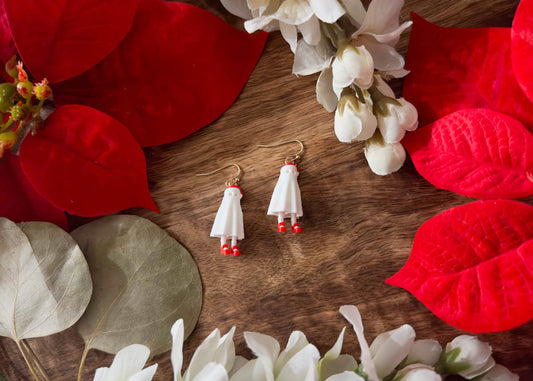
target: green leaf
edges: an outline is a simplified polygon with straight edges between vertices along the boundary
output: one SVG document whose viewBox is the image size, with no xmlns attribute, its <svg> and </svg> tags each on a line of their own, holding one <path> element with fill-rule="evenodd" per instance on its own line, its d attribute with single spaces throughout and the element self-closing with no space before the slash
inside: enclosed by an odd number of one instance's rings
<svg viewBox="0 0 533 381">
<path fill-rule="evenodd" d="M 8 381 L 5 377 L 0 375 L 0 381 Z"/>
<path fill-rule="evenodd" d="M 156 225 L 141 217 L 125 215 L 115 215 L 102 218 L 76 229 L 72 234 L 86 255 L 91 271 L 94 287 L 93 296 L 86 312 L 79 322 L 78 329 L 86 344 L 86 351 L 92 347 L 110 353 L 116 353 L 125 346 L 136 343 L 148 346 L 153 356 L 171 349 L 170 328 L 178 318 L 183 318 L 185 325 L 185 338 L 191 333 L 196 323 L 200 312 L 202 299 L 202 286 L 197 266 L 187 250 Z"/>
<path fill-rule="evenodd" d="M 43 222 L 32 222 L 16 224 L 5 218 L 0 219 L 0 334 L 18 342 L 22 339 L 46 336 L 62 331 L 70 327 L 80 318 L 89 302 L 92 290 L 91 280 L 87 264 L 80 249 L 74 240 L 60 228 L 52 224 Z"/>
</svg>

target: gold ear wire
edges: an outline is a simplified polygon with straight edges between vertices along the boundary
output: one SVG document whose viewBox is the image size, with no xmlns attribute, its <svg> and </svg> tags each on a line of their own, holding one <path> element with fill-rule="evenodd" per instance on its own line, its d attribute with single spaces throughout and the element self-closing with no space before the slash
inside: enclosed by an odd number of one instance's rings
<svg viewBox="0 0 533 381">
<path fill-rule="evenodd" d="M 274 144 L 268 145 L 257 145 L 257 147 L 262 148 L 272 148 L 291 143 L 298 143 L 300 146 L 300 150 L 295 154 L 286 156 L 285 160 L 285 164 L 290 163 L 288 162 L 293 162 L 293 163 L 300 159 L 304 151 L 304 147 L 303 143 L 299 140 L 290 140 L 288 141 L 282 142 Z"/>
<path fill-rule="evenodd" d="M 238 171 L 237 174 L 225 182 L 226 187 L 228 187 L 232 185 L 236 185 L 241 179 L 241 175 L 243 171 L 239 165 L 235 163 L 232 163 L 207 173 L 196 174 L 196 176 L 206 176 L 214 174 L 232 166 L 236 167 Z"/>
</svg>

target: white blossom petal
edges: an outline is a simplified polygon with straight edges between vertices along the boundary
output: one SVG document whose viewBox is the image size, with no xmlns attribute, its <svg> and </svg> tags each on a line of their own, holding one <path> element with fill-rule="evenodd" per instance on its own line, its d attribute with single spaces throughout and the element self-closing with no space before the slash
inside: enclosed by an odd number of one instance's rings
<svg viewBox="0 0 533 381">
<path fill-rule="evenodd" d="M 278 341 L 271 337 L 260 333 L 252 332 L 245 332 L 244 335 L 245 340 L 248 346 L 257 357 L 263 359 L 268 363 L 270 368 L 273 368 L 274 364 L 278 357 L 280 352 L 280 345 Z"/>
<path fill-rule="evenodd" d="M 184 328 L 184 324 L 183 319 L 178 319 L 173 325 L 171 329 L 172 340 L 171 359 L 174 375 L 174 381 L 182 381 L 181 373 L 183 362 L 183 354 Z"/>
<path fill-rule="evenodd" d="M 350 86 L 355 78 L 348 72 L 345 66 L 341 60 L 337 56 L 333 61 L 331 67 L 332 67 L 333 81 L 333 86 L 340 88 L 344 88 Z"/>
<path fill-rule="evenodd" d="M 362 4 L 361 0 L 342 0 L 343 4 L 346 9 L 348 14 L 357 27 L 360 27 L 362 24 L 366 14 L 366 11 L 363 4 Z"/>
<path fill-rule="evenodd" d="M 308 75 L 320 72 L 330 66 L 334 53 L 332 48 L 324 38 L 318 45 L 314 46 L 307 44 L 302 38 L 298 43 L 295 54 L 292 72 L 297 75 Z"/>
<path fill-rule="evenodd" d="M 196 350 L 192 358 L 188 368 L 183 377 L 185 381 L 193 380 L 196 375 L 210 362 L 211 362 L 213 357 L 216 352 L 217 346 L 220 339 L 220 333 L 218 329 L 215 329 L 200 345 Z"/>
<path fill-rule="evenodd" d="M 309 20 L 313 15 L 313 11 L 310 5 L 307 0 L 284 0 L 274 15 L 276 19 L 283 22 L 294 25 L 299 25 Z"/>
<path fill-rule="evenodd" d="M 397 377 L 403 381 L 442 381 L 443 377 L 436 373 L 433 367 L 422 364 L 413 364 L 405 367 L 398 372 L 395 377 Z"/>
<path fill-rule="evenodd" d="M 298 31 L 296 26 L 288 24 L 283 22 L 279 22 L 279 27 L 281 34 L 285 40 L 289 45 L 292 52 L 295 53 L 297 45 L 297 35 Z"/>
<path fill-rule="evenodd" d="M 308 373 L 309 369 L 313 369 L 313 374 L 316 380 L 318 376 L 316 368 L 320 355 L 316 347 L 312 344 L 308 344 L 291 358 L 281 370 L 275 381 L 292 381 L 304 379 Z"/>
<path fill-rule="evenodd" d="M 447 344 L 446 349 L 446 353 L 459 348 L 459 354 L 455 359 L 455 363 L 467 364 L 471 365 L 466 369 L 457 373 L 466 379 L 471 379 L 488 371 L 496 364 L 492 356 L 492 348 L 486 343 L 481 341 L 474 336 L 464 335 L 460 335 Z"/>
<path fill-rule="evenodd" d="M 479 378 L 479 380 L 476 377 L 476 381 L 515 381 L 519 381 L 519 376 L 515 374 L 510 371 L 505 367 L 497 363 L 491 370 Z"/>
<path fill-rule="evenodd" d="M 234 364 L 229 374 L 230 378 L 235 374 L 250 361 L 242 356 L 238 355 L 234 357 L 236 358 L 235 359 Z"/>
<path fill-rule="evenodd" d="M 320 380 L 323 380 L 333 375 L 341 373 L 346 371 L 353 372 L 356 370 L 358 365 L 357 362 L 353 356 L 346 354 L 342 354 L 334 359 L 322 360 L 320 368 Z"/>
<path fill-rule="evenodd" d="M 383 78 L 383 77 L 379 74 L 375 76 L 375 81 L 374 83 L 377 89 L 378 90 L 384 95 L 391 98 L 395 99 L 395 95 L 393 90 Z"/>
<path fill-rule="evenodd" d="M 216 363 L 221 364 L 226 370 L 228 373 L 232 368 L 235 361 L 235 347 L 233 339 L 235 331 L 235 327 L 232 327 L 229 332 L 224 335 L 219 341 L 217 348 L 213 356 L 212 361 Z"/>
<path fill-rule="evenodd" d="M 128 379 L 128 381 L 151 381 L 155 374 L 159 365 L 155 364 L 153 365 L 144 369 L 140 372 L 139 372 Z"/>
<path fill-rule="evenodd" d="M 97 369 L 96 369 L 93 381 L 104 381 L 106 378 L 107 373 L 109 370 L 109 368 L 107 367 L 102 367 Z"/>
<path fill-rule="evenodd" d="M 346 372 L 341 373 L 331 376 L 326 379 L 326 381 L 364 381 L 364 379 L 355 373 L 353 372 L 346 371 Z"/>
<path fill-rule="evenodd" d="M 401 144 L 402 143 L 397 143 L 389 144 L 382 141 L 381 143 L 377 142 L 372 138 L 372 139 L 367 140 L 364 152 L 365 156 L 370 168 L 375 174 L 383 176 L 388 175 L 400 169 L 405 161 L 406 155 L 405 150 Z"/>
<path fill-rule="evenodd" d="M 258 10 L 261 14 L 270 6 L 275 5 L 273 1 L 269 0 L 246 0 L 249 9 L 254 10 Z M 271 10 L 272 13 L 276 10 Z"/>
<path fill-rule="evenodd" d="M 337 21 L 341 17 L 345 14 L 345 10 L 343 6 L 339 4 L 337 0 L 308 0 L 313 11 L 316 16 L 321 20 L 327 23 L 333 23 Z"/>
<path fill-rule="evenodd" d="M 364 104 L 358 101 L 355 96 L 345 95 L 340 98 L 335 114 L 334 129 L 339 142 L 350 143 L 354 141 L 363 141 L 372 137 L 377 127 L 377 122 L 376 118 L 368 104 Z"/>
<path fill-rule="evenodd" d="M 210 362 L 194 377 L 193 381 L 227 381 L 229 380 L 226 369 L 220 364 L 212 362 Z"/>
<path fill-rule="evenodd" d="M 309 344 L 307 339 L 304 333 L 300 331 L 293 331 L 290 336 L 285 349 L 281 352 L 275 364 L 274 369 L 274 374 L 279 374 L 280 371 L 293 356 L 304 348 Z"/>
<path fill-rule="evenodd" d="M 393 30 L 388 33 L 379 34 L 375 33 L 370 33 L 368 32 L 364 35 L 371 36 L 378 42 L 392 46 L 394 46 L 398 43 L 401 33 L 412 25 L 412 21 L 408 21 L 400 25 L 397 29 Z"/>
<path fill-rule="evenodd" d="M 344 316 L 347 321 L 351 323 L 356 334 L 358 339 L 361 350 L 361 362 L 362 362 L 364 371 L 366 372 L 368 376 L 370 381 L 380 381 L 377 375 L 367 342 L 364 336 L 364 331 L 361 316 L 357 307 L 349 305 L 345 305 L 340 308 L 340 313 Z"/>
<path fill-rule="evenodd" d="M 338 87 L 346 87 L 354 82 L 363 89 L 366 89 L 370 87 L 373 81 L 374 69 L 374 64 L 373 59 L 369 51 L 363 46 L 352 47 L 351 44 L 339 49 L 332 65 L 333 73 L 333 86 Z"/>
<path fill-rule="evenodd" d="M 141 371 L 149 358 L 150 352 L 149 348 L 143 345 L 134 344 L 124 348 L 117 353 L 108 371 L 107 370 L 105 380 L 127 380 L 132 376 Z"/>
<path fill-rule="evenodd" d="M 364 38 L 364 44 L 366 48 L 370 53 L 373 59 L 374 68 L 380 71 L 386 71 L 384 72 L 400 70 L 404 68 L 405 62 L 404 58 L 392 47 L 388 45 L 379 43 L 374 41 L 369 38 Z"/>
<path fill-rule="evenodd" d="M 252 14 L 249 8 L 246 0 L 220 0 L 223 6 L 231 13 L 239 17 L 244 19 L 248 19 L 252 18 Z"/>
<path fill-rule="evenodd" d="M 317 17 L 314 14 L 309 20 L 299 25 L 298 27 L 303 37 L 304 41 L 310 45 L 316 46 L 320 42 L 321 38 L 321 33 L 320 24 Z"/>
<path fill-rule="evenodd" d="M 317 100 L 319 104 L 323 105 L 325 109 L 329 112 L 335 111 L 338 101 L 338 97 L 335 92 L 333 88 L 333 78 L 332 69 L 329 67 L 322 71 L 318 79 L 316 84 L 316 88 Z"/>
<path fill-rule="evenodd" d="M 249 361 L 242 367 L 231 377 L 230 381 L 274 381 L 273 373 L 271 367 L 267 373 L 267 369 L 264 362 L 264 361 L 258 359 L 254 359 Z"/>
<path fill-rule="evenodd" d="M 360 29 L 354 35 L 358 35 L 366 33 L 385 34 L 398 29 L 399 25 L 399 16 L 405 0 L 372 0 L 370 3 L 364 20 Z"/>
<path fill-rule="evenodd" d="M 245 30 L 249 33 L 253 33 L 259 30 L 264 29 L 264 27 L 274 20 L 275 20 L 275 17 L 271 15 L 267 16 L 261 16 L 245 21 L 244 26 Z"/>
<path fill-rule="evenodd" d="M 390 76 L 394 78 L 402 78 L 409 74 L 411 72 L 408 70 L 406 70 L 402 68 L 403 69 L 391 70 L 383 72 L 381 72 L 385 75 Z"/>
<path fill-rule="evenodd" d="M 406 358 L 410 351 L 416 335 L 414 330 L 410 325 L 406 324 L 398 328 L 381 334 L 377 336 L 370 346 L 370 350 L 378 377 L 383 378 L 388 375 L 400 364 L 402 360 Z"/>
<path fill-rule="evenodd" d="M 442 352 L 442 348 L 438 341 L 431 339 L 424 339 L 420 340 L 416 340 L 413 345 L 410 351 L 406 360 L 406 364 L 422 363 L 430 366 L 434 366 L 438 361 Z"/>
</svg>

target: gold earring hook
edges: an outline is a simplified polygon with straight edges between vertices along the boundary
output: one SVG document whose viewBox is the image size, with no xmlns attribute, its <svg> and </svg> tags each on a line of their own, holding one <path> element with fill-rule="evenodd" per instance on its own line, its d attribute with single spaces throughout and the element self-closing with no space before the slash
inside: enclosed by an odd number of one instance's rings
<svg viewBox="0 0 533 381">
<path fill-rule="evenodd" d="M 299 140 L 288 140 L 290 141 L 281 142 L 276 144 L 266 145 L 257 145 L 257 147 L 262 148 L 272 148 L 280 146 L 291 143 L 298 143 L 300 146 L 300 150 L 295 154 L 286 156 L 285 160 L 285 164 L 290 163 L 288 162 L 293 162 L 293 163 L 300 159 L 304 151 L 304 147 L 303 143 Z"/>
<path fill-rule="evenodd" d="M 232 163 L 207 173 L 196 174 L 196 176 L 206 176 L 211 175 L 233 166 L 238 170 L 237 174 L 225 182 L 226 187 L 228 187 L 232 185 L 236 185 L 241 179 L 241 175 L 243 171 L 239 165 L 235 163 Z"/>
</svg>

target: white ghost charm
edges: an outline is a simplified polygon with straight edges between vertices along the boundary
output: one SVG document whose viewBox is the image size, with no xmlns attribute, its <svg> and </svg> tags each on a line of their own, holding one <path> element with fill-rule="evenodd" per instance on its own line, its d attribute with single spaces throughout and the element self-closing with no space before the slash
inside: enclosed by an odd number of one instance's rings
<svg viewBox="0 0 533 381">
<path fill-rule="evenodd" d="M 210 236 L 213 237 L 220 237 L 221 241 L 221 253 L 225 255 L 233 254 L 235 256 L 239 256 L 240 252 L 237 245 L 237 240 L 241 240 L 244 238 L 243 217 L 240 201 L 242 197 L 242 190 L 236 185 L 230 185 L 224 192 L 223 198 L 214 221 Z M 231 249 L 228 247 L 227 240 L 231 238 Z"/>
<path fill-rule="evenodd" d="M 278 232 L 286 232 L 284 218 L 291 218 L 291 230 L 294 234 L 303 232 L 296 219 L 303 216 L 300 190 L 297 179 L 299 172 L 295 164 L 289 162 L 281 168 L 279 178 L 273 193 L 267 214 L 277 216 L 278 218 Z"/>
</svg>

